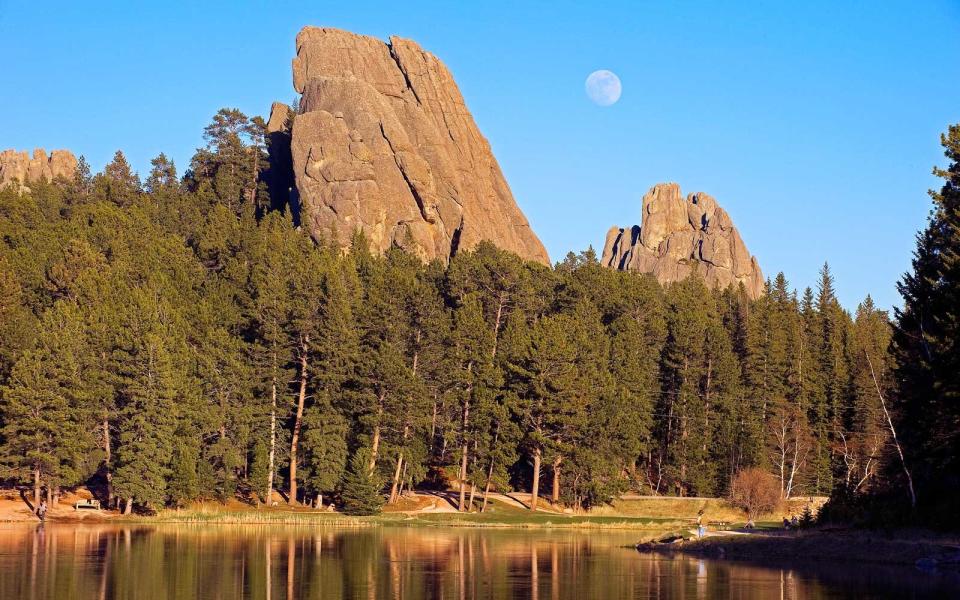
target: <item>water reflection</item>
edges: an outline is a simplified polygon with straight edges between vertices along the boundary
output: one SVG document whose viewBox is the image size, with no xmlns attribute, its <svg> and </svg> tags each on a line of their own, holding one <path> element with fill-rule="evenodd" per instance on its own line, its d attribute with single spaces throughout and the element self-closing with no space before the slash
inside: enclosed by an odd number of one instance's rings
<svg viewBox="0 0 960 600">
<path fill-rule="evenodd" d="M 266 526 L 82 526 L 49 524 L 45 527 L 7 526 L 0 528 L 0 599 L 209 598 L 213 599 L 416 598 L 468 599 L 667 598 L 693 599 L 710 598 L 770 599 L 890 597 L 944 597 L 956 592 L 950 580 L 913 571 L 857 567 L 820 566 L 814 571 L 758 567 L 734 562 L 643 555 L 626 546 L 635 541 L 636 533 L 389 528 L 344 529 Z"/>
</svg>

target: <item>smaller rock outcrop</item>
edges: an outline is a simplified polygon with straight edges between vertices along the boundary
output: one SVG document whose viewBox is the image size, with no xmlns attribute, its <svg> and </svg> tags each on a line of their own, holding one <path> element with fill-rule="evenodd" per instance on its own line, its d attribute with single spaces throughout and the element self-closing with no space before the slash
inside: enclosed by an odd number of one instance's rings
<svg viewBox="0 0 960 600">
<path fill-rule="evenodd" d="M 76 157 L 68 150 L 55 150 L 48 156 L 42 148 L 36 148 L 33 153 L 32 158 L 26 151 L 6 150 L 0 152 L 0 188 L 10 185 L 18 185 L 23 190 L 28 184 L 42 180 L 52 181 L 58 178 L 70 179 L 74 176 L 78 163 Z"/>
<path fill-rule="evenodd" d="M 732 285 L 743 284 L 749 297 L 756 298 L 765 292 L 764 278 L 756 258 L 750 254 L 727 212 L 709 195 L 701 192 L 689 194 L 685 200 L 682 196 L 679 185 L 672 183 L 656 184 L 643 198 L 641 224 L 628 229 L 613 227 L 607 233 L 601 261 L 604 266 L 624 270 L 651 273 L 663 284 L 683 280 L 693 272 L 698 272 L 709 286 L 722 289 Z"/>
</svg>

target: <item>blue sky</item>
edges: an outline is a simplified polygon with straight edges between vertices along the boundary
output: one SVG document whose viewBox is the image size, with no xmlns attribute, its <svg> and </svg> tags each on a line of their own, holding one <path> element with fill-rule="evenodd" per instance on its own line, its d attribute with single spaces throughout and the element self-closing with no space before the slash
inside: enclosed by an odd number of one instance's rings
<svg viewBox="0 0 960 600">
<path fill-rule="evenodd" d="M 234 106 L 250 114 L 266 114 L 271 101 L 293 99 L 290 70 L 296 32 L 306 24 L 333 26 L 383 38 L 395 34 L 416 40 L 450 66 L 482 131 L 488 137 L 520 205 L 555 261 L 568 251 L 601 246 L 608 227 L 638 223 L 641 196 L 654 182 L 677 181 L 684 191 L 710 192 L 726 207 L 767 274 L 783 270 L 795 288 L 815 284 L 820 264 L 830 261 L 841 300 L 851 310 L 869 292 L 885 308 L 899 303 L 894 284 L 909 263 L 915 231 L 923 225 L 930 206 L 925 190 L 937 184 L 929 169 L 943 160 L 937 137 L 948 123 L 960 121 L 960 2 L 953 0 L 861 2 L 642 2 L 568 3 L 258 2 L 70 3 L 0 1 L 0 51 L 4 65 L 0 95 L 0 148 L 70 148 L 100 169 L 119 147 L 142 174 L 161 150 L 183 167 L 201 141 L 201 130 L 220 106 Z M 615 71 L 623 82 L 623 98 L 610 108 L 593 105 L 584 94 L 584 78 L 597 68 Z"/>
</svg>

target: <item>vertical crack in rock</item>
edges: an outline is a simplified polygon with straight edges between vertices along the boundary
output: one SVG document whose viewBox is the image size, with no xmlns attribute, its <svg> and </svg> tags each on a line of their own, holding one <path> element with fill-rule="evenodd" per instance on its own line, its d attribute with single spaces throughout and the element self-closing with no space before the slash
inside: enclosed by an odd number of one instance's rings
<svg viewBox="0 0 960 600">
<path fill-rule="evenodd" d="M 418 105 L 422 104 L 418 94 L 411 81 L 408 74 L 396 52 L 394 44 L 390 43 L 387 44 L 391 57 L 395 63 L 397 68 L 403 77 L 406 87 L 413 95 Z"/>
<path fill-rule="evenodd" d="M 380 123 L 380 132 L 393 153 L 395 163 L 410 193 L 416 202 L 420 213 L 423 219 L 430 223 L 435 222 L 435 218 L 428 214 L 427 206 L 419 191 L 409 177 L 400 160 L 399 155 L 393 146 L 383 127 L 383 123 Z"/>
</svg>

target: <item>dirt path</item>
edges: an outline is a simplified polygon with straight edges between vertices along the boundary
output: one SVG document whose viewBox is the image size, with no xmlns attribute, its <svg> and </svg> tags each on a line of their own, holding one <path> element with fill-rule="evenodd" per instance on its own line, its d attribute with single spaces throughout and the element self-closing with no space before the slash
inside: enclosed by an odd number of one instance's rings
<svg viewBox="0 0 960 600">
<path fill-rule="evenodd" d="M 78 500 L 89 499 L 88 497 L 80 494 L 65 493 L 58 504 L 50 506 L 47 513 L 46 520 L 56 522 L 96 522 L 108 520 L 116 514 L 108 511 L 82 510 L 75 510 L 74 505 Z M 5 490 L 0 495 L 0 522 L 39 522 L 29 497 L 20 495 L 16 490 Z"/>
</svg>

